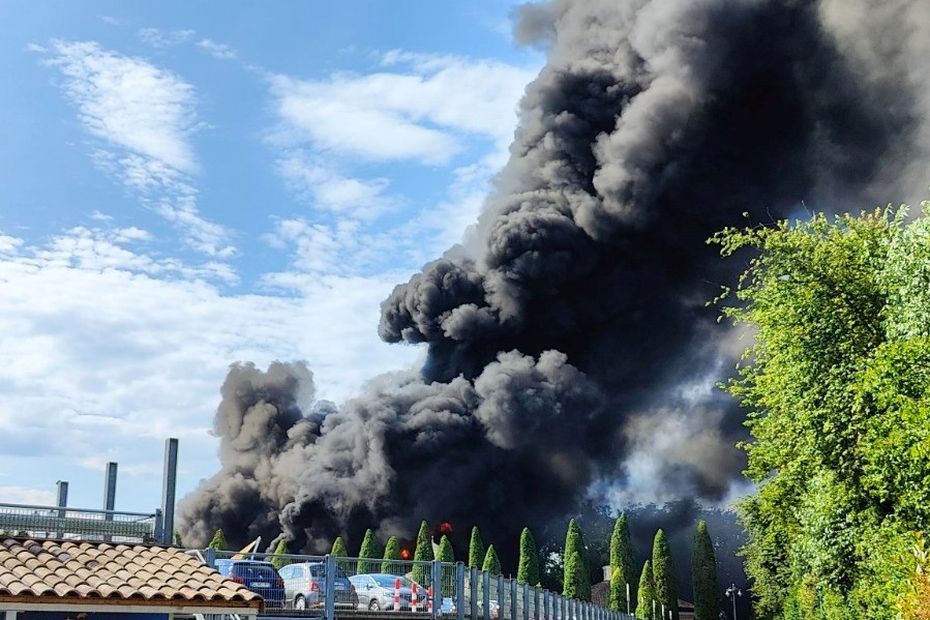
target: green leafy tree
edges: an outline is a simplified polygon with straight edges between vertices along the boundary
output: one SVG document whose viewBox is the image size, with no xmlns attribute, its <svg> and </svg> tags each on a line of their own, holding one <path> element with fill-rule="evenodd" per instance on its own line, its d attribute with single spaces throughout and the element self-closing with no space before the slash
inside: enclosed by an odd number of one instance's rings
<svg viewBox="0 0 930 620">
<path fill-rule="evenodd" d="M 571 598 L 589 601 L 591 594 L 591 587 L 590 576 L 586 560 L 587 556 L 582 532 L 575 520 L 571 519 L 568 526 L 564 551 L 563 588 L 563 594 L 569 596 L 568 592 L 571 592 Z M 572 559 L 576 554 L 577 560 Z"/>
<path fill-rule="evenodd" d="M 497 576 L 501 574 L 501 565 L 497 554 L 494 548 L 493 544 L 488 546 L 482 565 L 482 570 L 489 573 L 492 576 Z"/>
<path fill-rule="evenodd" d="M 182 538 L 180 534 L 176 529 L 173 534 L 173 540 L 174 546 L 179 547 L 183 547 L 183 543 Z"/>
<path fill-rule="evenodd" d="M 806 221 L 779 222 L 771 226 L 724 230 L 713 238 L 725 257 L 749 250 L 755 255 L 733 291 L 724 291 L 724 316 L 754 336 L 728 389 L 749 411 L 748 474 L 759 490 L 738 505 L 749 540 L 743 550 L 759 616 L 779 620 L 835 618 L 897 619 L 903 600 L 913 588 L 909 552 L 915 533 L 930 527 L 930 221 L 925 202 L 923 217 L 909 218 L 905 209 L 884 209 L 830 218 L 818 214 Z"/>
<path fill-rule="evenodd" d="M 635 582 L 635 576 L 633 572 L 633 552 L 627 515 L 623 513 L 616 519 L 610 540 L 611 589 L 608 604 L 609 608 L 615 611 L 626 611 L 626 584 L 629 584 L 631 591 Z M 614 580 L 617 575 L 622 587 L 615 595 Z"/>
<path fill-rule="evenodd" d="M 386 544 L 381 569 L 381 573 L 402 575 L 404 571 L 402 567 L 398 562 L 401 558 L 401 548 L 398 539 L 394 536 L 390 536 Z"/>
<path fill-rule="evenodd" d="M 288 553 L 287 540 L 282 537 L 278 542 L 274 550 L 271 560 L 272 565 L 278 570 L 289 563 L 287 559 L 282 556 Z"/>
<path fill-rule="evenodd" d="M 367 529 L 364 536 L 362 544 L 360 548 L 359 555 L 359 559 L 378 559 L 382 557 L 383 553 L 373 532 L 371 529 Z M 377 572 L 378 562 L 359 562 L 359 572 L 364 573 Z"/>
<path fill-rule="evenodd" d="M 432 542 L 432 537 L 427 523 L 424 519 L 421 523 L 417 538 L 416 546 L 414 556 L 413 581 L 427 588 L 430 584 L 431 567 L 425 562 L 430 562 L 434 560 L 434 556 Z"/>
<path fill-rule="evenodd" d="M 222 529 L 218 529 L 215 533 L 213 537 L 207 547 L 215 550 L 222 551 L 227 549 L 227 543 Z"/>
<path fill-rule="evenodd" d="M 654 537 L 652 556 L 652 566 L 654 590 L 654 595 L 659 606 L 664 605 L 666 611 L 671 610 L 673 619 L 678 620 L 677 587 L 669 542 L 663 530 L 659 529 Z"/>
<path fill-rule="evenodd" d="M 540 579 L 539 558 L 535 540 L 531 532 L 528 528 L 524 528 L 521 534 L 520 541 L 519 557 L 517 577 L 518 582 L 532 585 L 538 583 Z"/>
<path fill-rule="evenodd" d="M 692 581 L 694 596 L 695 620 L 717 620 L 720 609 L 717 576 L 717 568 L 714 548 L 705 520 L 700 520 L 697 524 L 693 540 L 691 570 L 692 568 Z"/>
<path fill-rule="evenodd" d="M 637 595 L 638 604 L 636 610 L 636 617 L 642 620 L 653 620 L 653 615 L 654 603 L 656 600 L 651 560 L 646 560 L 641 573 Z"/>
<path fill-rule="evenodd" d="M 469 547 L 468 566 L 471 567 L 481 568 L 485 555 L 485 550 L 483 542 L 480 535 L 479 528 L 475 526 L 472 528 Z"/>
<path fill-rule="evenodd" d="M 628 583 L 624 581 L 620 570 L 614 570 L 609 582 L 608 601 L 608 608 L 614 611 L 619 611 L 626 612 L 628 607 L 627 594 Z M 633 602 L 631 599 L 630 608 L 632 609 Z"/>
</svg>

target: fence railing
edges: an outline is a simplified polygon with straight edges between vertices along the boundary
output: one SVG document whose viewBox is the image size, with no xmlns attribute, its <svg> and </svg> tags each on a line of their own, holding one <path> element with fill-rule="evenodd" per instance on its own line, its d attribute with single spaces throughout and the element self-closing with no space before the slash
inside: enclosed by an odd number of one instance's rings
<svg viewBox="0 0 930 620">
<path fill-rule="evenodd" d="M 588 602 L 570 599 L 553 592 L 518 582 L 513 578 L 488 573 L 461 563 L 427 562 L 287 554 L 243 553 L 207 549 L 189 551 L 224 574 L 260 594 L 265 599 L 265 615 L 318 615 L 331 620 L 338 615 L 355 615 L 361 612 L 386 616 L 416 614 L 423 618 L 469 620 L 633 620 L 633 615 L 607 609 Z"/>
<path fill-rule="evenodd" d="M 118 542 L 164 542 L 161 510 L 150 513 L 138 513 L 107 510 L 81 509 L 69 507 L 21 504 L 0 503 L 0 532 L 9 535 L 39 536 L 49 538 L 78 538 L 82 540 L 102 540 Z"/>
</svg>

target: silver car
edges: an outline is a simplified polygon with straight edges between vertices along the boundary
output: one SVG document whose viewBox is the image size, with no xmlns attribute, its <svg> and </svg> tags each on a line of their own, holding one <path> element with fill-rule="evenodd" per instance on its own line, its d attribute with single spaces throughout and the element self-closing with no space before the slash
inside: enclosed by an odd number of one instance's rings
<svg viewBox="0 0 930 620">
<path fill-rule="evenodd" d="M 324 565 L 318 561 L 309 563 L 296 563 L 281 567 L 278 571 L 284 584 L 286 606 L 299 610 L 323 607 L 326 582 Z M 358 599 L 354 587 L 343 571 L 337 567 L 334 581 L 335 607 L 346 609 L 356 609 L 358 605 Z"/>
<path fill-rule="evenodd" d="M 411 609 L 411 595 L 413 582 L 406 577 L 382 573 L 356 575 L 349 578 L 353 585 L 358 597 L 358 609 L 379 610 L 393 610 L 396 580 L 400 578 L 400 609 L 406 611 Z M 427 594 L 426 589 L 420 588 L 418 594 L 418 605 L 423 612 L 426 608 Z"/>
</svg>

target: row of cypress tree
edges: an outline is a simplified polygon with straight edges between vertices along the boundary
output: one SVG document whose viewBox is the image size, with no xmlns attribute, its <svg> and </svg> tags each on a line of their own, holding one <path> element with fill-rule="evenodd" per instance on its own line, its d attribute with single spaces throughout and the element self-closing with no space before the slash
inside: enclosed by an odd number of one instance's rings
<svg viewBox="0 0 930 620">
<path fill-rule="evenodd" d="M 629 525 L 626 514 L 621 514 L 615 522 L 609 548 L 611 573 L 607 607 L 617 611 L 636 610 L 636 616 L 644 620 L 659 620 L 663 608 L 671 611 L 673 620 L 678 620 L 678 593 L 669 541 L 661 528 L 654 536 L 651 557 L 645 563 L 639 576 L 637 592 L 630 590 L 636 581 Z M 715 553 L 706 523 L 702 520 L 697 523 L 692 552 L 692 577 L 696 620 L 716 620 L 719 612 Z M 563 553 L 563 596 L 591 601 L 591 581 L 582 529 L 572 518 L 568 525 Z M 382 549 L 372 530 L 367 529 L 358 554 L 359 560 L 358 572 L 398 573 L 400 567 L 394 561 L 405 559 L 398 538 L 392 535 Z M 429 580 L 428 562 L 437 559 L 443 562 L 455 562 L 455 555 L 450 539 L 442 534 L 435 557 L 429 525 L 422 520 L 416 541 L 412 579 L 421 584 Z M 520 539 L 517 581 L 540 586 L 540 570 L 539 555 L 534 537 L 528 528 L 523 529 Z M 501 564 L 493 544 L 486 548 L 476 525 L 471 532 L 467 565 L 479 568 L 495 576 L 501 574 Z M 282 556 L 287 553 L 287 542 L 282 536 L 275 549 L 271 561 L 279 567 L 285 563 Z M 337 557 L 350 557 L 344 540 L 340 535 L 333 543 L 331 554 Z M 212 548 L 224 549 L 226 545 L 222 530 L 218 530 L 210 544 Z"/>
</svg>

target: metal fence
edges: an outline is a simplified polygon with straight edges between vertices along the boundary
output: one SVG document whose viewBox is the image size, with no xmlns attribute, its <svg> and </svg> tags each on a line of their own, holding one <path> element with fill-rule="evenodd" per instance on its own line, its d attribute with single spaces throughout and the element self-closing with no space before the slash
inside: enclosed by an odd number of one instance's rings
<svg viewBox="0 0 930 620">
<path fill-rule="evenodd" d="M 0 503 L 0 532 L 10 535 L 22 535 L 57 539 L 76 538 L 83 540 L 101 540 L 119 542 L 163 542 L 161 510 L 157 510 L 153 513 L 136 513 L 106 510 L 80 509 L 69 507 Z"/>
<path fill-rule="evenodd" d="M 520 583 L 515 579 L 489 573 L 457 563 L 427 562 L 286 554 L 242 553 L 206 549 L 190 551 L 224 574 L 264 596 L 266 615 L 343 617 L 367 615 L 466 620 L 632 620 L 633 616 L 600 607 L 587 602 L 569 599 L 547 590 Z"/>
</svg>

